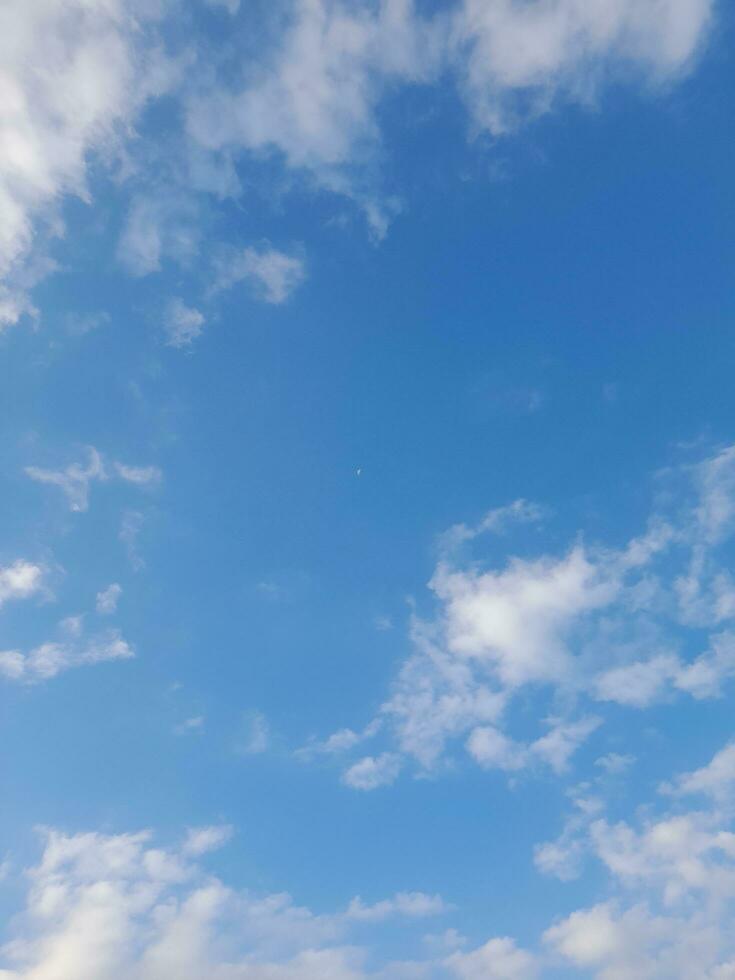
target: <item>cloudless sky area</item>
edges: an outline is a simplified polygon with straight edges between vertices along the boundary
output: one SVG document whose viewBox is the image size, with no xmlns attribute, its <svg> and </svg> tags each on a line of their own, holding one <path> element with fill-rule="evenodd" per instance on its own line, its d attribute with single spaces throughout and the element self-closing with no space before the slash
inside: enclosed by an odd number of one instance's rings
<svg viewBox="0 0 735 980">
<path fill-rule="evenodd" d="M 0 980 L 733 980 L 735 976 L 735 550 L 735 186 L 733 8 L 723 0 L 4 0 L 0 23 Z"/>
</svg>

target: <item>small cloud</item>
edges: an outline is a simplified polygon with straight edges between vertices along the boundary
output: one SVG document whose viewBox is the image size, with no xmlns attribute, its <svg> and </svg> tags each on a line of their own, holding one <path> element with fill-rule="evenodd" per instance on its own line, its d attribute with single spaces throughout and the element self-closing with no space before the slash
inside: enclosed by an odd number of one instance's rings
<svg viewBox="0 0 735 980">
<path fill-rule="evenodd" d="M 5 567 L 0 566 L 0 607 L 7 601 L 25 599 L 37 594 L 43 590 L 44 569 L 39 565 L 23 560 L 18 560 Z"/>
<path fill-rule="evenodd" d="M 302 284 L 306 278 L 305 262 L 300 256 L 279 251 L 267 245 L 259 249 L 250 247 L 240 251 L 234 250 L 222 253 L 215 263 L 215 279 L 212 289 L 216 292 L 228 289 L 241 281 L 248 281 L 260 299 L 270 304 L 278 305 L 284 303 L 298 286 Z"/>
<path fill-rule="evenodd" d="M 205 718 L 202 714 L 190 718 L 175 726 L 173 730 L 176 735 L 181 736 L 193 733 L 200 733 L 204 730 Z"/>
<path fill-rule="evenodd" d="M 218 826 L 209 826 L 189 829 L 182 850 L 184 854 L 194 857 L 198 857 L 206 853 L 219 849 L 231 840 L 234 832 L 231 825 L 220 825 Z"/>
<path fill-rule="evenodd" d="M 394 782 L 398 776 L 402 767 L 402 760 L 398 754 L 387 752 L 377 757 L 367 756 L 360 760 L 345 771 L 342 780 L 346 785 L 359 790 L 369 791 Z"/>
<path fill-rule="evenodd" d="M 595 760 L 595 765 L 601 768 L 606 772 L 612 775 L 621 774 L 629 769 L 636 761 L 635 755 L 624 755 L 616 753 L 610 753 Z"/>
<path fill-rule="evenodd" d="M 114 466 L 115 470 L 119 477 L 125 481 L 136 485 L 143 486 L 154 484 L 160 482 L 162 478 L 162 472 L 160 468 L 156 466 L 139 467 L 126 465 L 115 461 Z"/>
<path fill-rule="evenodd" d="M 384 632 L 392 630 L 394 626 L 392 619 L 388 616 L 384 615 L 379 615 L 374 618 L 373 623 L 375 629 L 380 632 Z"/>
<path fill-rule="evenodd" d="M 255 711 L 246 716 L 245 723 L 246 730 L 244 738 L 238 743 L 237 750 L 240 754 L 252 756 L 264 753 L 268 749 L 270 741 L 270 728 L 266 718 L 262 713 Z"/>
<path fill-rule="evenodd" d="M 82 512 L 88 510 L 89 498 L 89 484 L 94 481 L 103 480 L 107 478 L 101 455 L 95 448 L 90 446 L 87 450 L 88 456 L 87 464 L 71 464 L 63 470 L 52 470 L 33 466 L 25 467 L 25 473 L 34 481 L 51 485 L 58 486 L 66 496 L 71 510 L 77 512 Z"/>
<path fill-rule="evenodd" d="M 110 317 L 108 313 L 104 312 L 99 312 L 95 313 L 70 313 L 64 319 L 64 325 L 67 332 L 73 336 L 83 336 L 98 329 L 110 322 Z"/>
<path fill-rule="evenodd" d="M 123 591 L 121 586 L 117 583 L 113 583 L 105 589 L 97 593 L 96 600 L 96 610 L 99 615 L 110 615 L 116 612 L 119 599 Z"/>
<path fill-rule="evenodd" d="M 82 617 L 70 617 L 59 624 L 61 632 L 68 634 L 64 640 L 43 643 L 26 654 L 16 650 L 0 652 L 0 674 L 8 679 L 31 684 L 50 679 L 69 669 L 110 661 L 133 658 L 135 653 L 117 630 L 108 630 L 90 637 L 85 643 L 81 641 Z"/>
<path fill-rule="evenodd" d="M 130 564 L 134 571 L 138 571 L 145 567 L 145 561 L 140 554 L 138 548 L 138 539 L 144 523 L 144 515 L 138 511 L 126 511 L 123 515 L 118 536 L 126 551 Z"/>
<path fill-rule="evenodd" d="M 345 918 L 358 921 L 372 922 L 381 921 L 397 915 L 412 918 L 422 918 L 442 914 L 449 910 L 440 895 L 429 895 L 422 892 L 401 892 L 389 899 L 383 900 L 372 905 L 366 905 L 359 896 L 352 899 L 345 914 Z"/>
<path fill-rule="evenodd" d="M 189 307 L 179 298 L 174 298 L 169 303 L 164 313 L 163 326 L 167 338 L 166 345 L 177 348 L 188 347 L 202 332 L 205 322 L 204 316 L 197 308 Z"/>
</svg>

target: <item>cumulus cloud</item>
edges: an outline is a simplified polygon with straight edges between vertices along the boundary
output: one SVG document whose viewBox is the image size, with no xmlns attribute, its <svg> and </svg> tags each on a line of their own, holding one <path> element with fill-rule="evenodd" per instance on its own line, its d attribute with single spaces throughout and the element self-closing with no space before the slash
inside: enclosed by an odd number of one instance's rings
<svg viewBox="0 0 735 980">
<path fill-rule="evenodd" d="M 2 949 L 0 971 L 5 980 L 74 976 L 80 980 L 114 980 L 123 975 L 142 980 L 276 980 L 308 980 L 319 976 L 333 980 L 359 980 L 380 974 L 363 969 L 364 951 L 343 942 L 353 924 L 376 926 L 390 918 L 417 919 L 442 912 L 441 898 L 406 892 L 368 907 L 355 898 L 346 911 L 319 915 L 296 905 L 288 894 L 259 895 L 234 890 L 199 867 L 195 860 L 228 840 L 230 828 L 212 827 L 191 831 L 180 849 L 156 847 L 149 833 L 106 835 L 91 833 L 69 835 L 47 830 L 41 861 L 28 872 L 29 887 L 24 914 L 17 919 L 15 935 Z M 387 963 L 383 976 L 398 976 Z"/>
<path fill-rule="evenodd" d="M 534 955 L 522 949 L 518 948 L 514 940 L 507 937 L 492 939 L 476 950 L 467 953 L 455 952 L 444 961 L 451 974 L 461 980 L 535 980 L 539 973 L 539 965 Z"/>
<path fill-rule="evenodd" d="M 477 526 L 456 525 L 440 539 L 440 559 L 429 584 L 436 611 L 424 619 L 414 612 L 410 629 L 411 653 L 399 667 L 390 692 L 373 721 L 361 729 L 345 729 L 303 751 L 329 746 L 347 753 L 370 739 L 381 739 L 380 751 L 347 764 L 344 781 L 366 790 L 396 779 L 399 768 L 425 772 L 458 761 L 454 751 L 459 745 L 482 767 L 513 773 L 545 763 L 559 776 L 569 771 L 574 753 L 606 719 L 600 709 L 611 703 L 637 711 L 686 696 L 699 700 L 721 697 L 735 676 L 735 630 L 721 627 L 735 617 L 713 607 L 693 624 L 682 611 L 681 598 L 674 587 L 684 569 L 691 575 L 694 555 L 701 581 L 723 573 L 721 547 L 728 539 L 730 496 L 735 494 L 729 449 L 696 466 L 672 469 L 666 507 L 653 512 L 643 533 L 615 547 L 586 543 L 580 531 L 573 546 L 561 552 L 519 557 L 510 550 L 513 527 L 539 519 L 541 510 L 523 501 L 490 512 Z M 526 690 L 546 699 L 549 730 L 508 725 L 508 707 Z M 495 532 L 491 563 L 479 560 L 463 546 L 482 547 L 485 531 Z M 702 628 L 710 631 L 702 651 Z M 714 508 L 719 516 L 702 518 Z M 719 532 L 712 538 L 713 519 Z"/>
<path fill-rule="evenodd" d="M 29 598 L 40 593 L 43 589 L 44 571 L 42 566 L 20 559 L 7 566 L 0 566 L 0 606 L 9 601 Z"/>
</svg>

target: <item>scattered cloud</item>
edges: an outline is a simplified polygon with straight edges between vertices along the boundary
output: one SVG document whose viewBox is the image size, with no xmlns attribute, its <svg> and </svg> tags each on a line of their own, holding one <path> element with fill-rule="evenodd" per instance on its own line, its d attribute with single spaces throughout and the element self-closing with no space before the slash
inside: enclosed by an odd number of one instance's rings
<svg viewBox="0 0 735 980">
<path fill-rule="evenodd" d="M 199 310 L 188 306 L 179 298 L 174 298 L 169 303 L 164 313 L 163 326 L 167 338 L 166 342 L 169 347 L 180 348 L 189 347 L 197 337 L 201 335 L 205 322 L 205 317 Z"/>
<path fill-rule="evenodd" d="M 123 591 L 121 586 L 117 583 L 113 583 L 105 589 L 96 594 L 96 610 L 99 615 L 110 615 L 116 612 L 118 603 Z"/>
<path fill-rule="evenodd" d="M 172 79 L 146 30 L 156 6 L 118 0 L 27 3 L 22 0 L 7 0 L 0 14 L 0 60 L 4 67 L 0 84 L 4 109 L 0 143 L 0 326 L 12 323 L 31 309 L 24 293 L 28 278 L 26 266 L 44 238 L 62 233 L 57 200 L 66 193 L 89 201 L 87 172 L 92 158 L 113 158 L 130 124 L 145 101 L 169 87 Z"/>
<path fill-rule="evenodd" d="M 71 464 L 64 469 L 56 471 L 33 466 L 26 467 L 25 471 L 28 476 L 35 481 L 59 487 L 66 496 L 71 510 L 77 512 L 82 512 L 88 510 L 89 500 L 89 486 L 92 482 L 105 480 L 107 476 L 101 456 L 95 448 L 90 446 L 87 450 L 88 460 L 87 464 Z"/>
<path fill-rule="evenodd" d="M 306 279 L 306 266 L 303 258 L 295 254 L 288 254 L 273 248 L 267 244 L 259 248 L 249 247 L 242 250 L 223 250 L 215 261 L 215 276 L 212 289 L 216 292 L 232 288 L 236 284 L 242 281 L 248 282 L 257 297 L 270 304 L 279 305 L 285 302 L 289 297 Z"/>
<path fill-rule="evenodd" d="M 315 977 L 352 980 L 403 975 L 389 961 L 379 973 L 364 968 L 367 951 L 344 942 L 354 926 L 378 928 L 387 921 L 420 920 L 446 911 L 441 898 L 416 892 L 402 893 L 368 907 L 355 898 L 344 913 L 318 914 L 295 904 L 287 893 L 260 896 L 250 891 L 235 891 L 195 862 L 230 839 L 232 827 L 213 826 L 190 830 L 180 848 L 156 847 L 149 832 L 106 836 L 96 833 L 68 835 L 52 830 L 45 831 L 44 851 L 39 863 L 27 873 L 29 885 L 24 913 L 16 919 L 15 936 L 2 950 L 3 976 L 10 980 L 29 980 L 33 977 L 67 975 L 71 966 L 76 977 L 103 980 L 128 975 L 145 980 L 161 980 L 174 976 L 191 980 L 266 980 L 311 980 Z"/>
<path fill-rule="evenodd" d="M 665 509 L 654 510 L 643 533 L 617 548 L 586 543 L 581 532 L 565 551 L 518 557 L 510 549 L 513 529 L 540 522 L 541 508 L 522 500 L 492 511 L 476 526 L 457 524 L 439 539 L 439 561 L 429 584 L 436 611 L 432 618 L 412 617 L 410 632 L 412 651 L 399 668 L 389 696 L 361 735 L 349 728 L 302 750 L 313 757 L 332 743 L 346 753 L 372 738 L 380 738 L 379 752 L 348 762 L 343 778 L 348 785 L 367 790 L 393 781 L 408 762 L 418 775 L 458 762 L 454 749 L 459 743 L 480 766 L 516 773 L 543 763 L 559 776 L 568 772 L 574 753 L 606 719 L 601 711 L 607 703 L 637 711 L 687 695 L 698 700 L 721 697 L 735 672 L 735 610 L 706 600 L 692 622 L 689 598 L 674 587 L 685 569 L 702 598 L 715 594 L 725 572 L 718 552 L 735 528 L 735 453 L 726 448 L 697 466 L 672 470 Z M 508 730 L 507 709 L 524 690 L 546 698 L 549 731 Z M 478 561 L 471 549 L 483 547 L 485 533 L 493 533 L 491 562 Z M 707 631 L 706 649 L 701 647 L 703 629 Z"/>
<path fill-rule="evenodd" d="M 346 770 L 343 776 L 344 783 L 352 788 L 362 790 L 371 790 L 393 783 L 398 776 L 402 765 L 400 755 L 387 752 L 377 757 L 368 756 L 361 759 Z"/>
<path fill-rule="evenodd" d="M 271 738 L 270 727 L 266 718 L 261 712 L 253 711 L 246 716 L 244 726 L 245 730 L 243 735 L 238 742 L 237 749 L 239 753 L 250 756 L 263 754 L 268 749 Z"/>
<path fill-rule="evenodd" d="M 53 470 L 32 466 L 25 467 L 25 472 L 33 481 L 59 487 L 66 496 L 70 509 L 75 512 L 85 512 L 89 506 L 90 485 L 95 482 L 105 482 L 111 478 L 111 473 L 126 482 L 141 486 L 154 484 L 161 481 L 162 471 L 156 466 L 141 467 L 129 466 L 115 461 L 111 467 L 105 464 L 103 457 L 94 447 L 88 446 L 87 451 L 88 463 L 73 463 L 61 470 Z"/>
<path fill-rule="evenodd" d="M 94 634 L 87 639 L 81 636 L 81 623 L 75 618 L 80 629 L 69 629 L 69 619 L 60 624 L 61 632 L 68 634 L 64 640 L 46 642 L 26 653 L 15 650 L 0 651 L 0 675 L 10 680 L 26 683 L 36 683 L 50 679 L 69 669 L 111 661 L 133 658 L 134 651 L 118 630 L 113 629 Z"/>
<path fill-rule="evenodd" d="M 174 734 L 180 736 L 190 734 L 194 732 L 200 733 L 204 730 L 205 718 L 203 715 L 197 715 L 189 718 L 174 727 Z"/>
</svg>

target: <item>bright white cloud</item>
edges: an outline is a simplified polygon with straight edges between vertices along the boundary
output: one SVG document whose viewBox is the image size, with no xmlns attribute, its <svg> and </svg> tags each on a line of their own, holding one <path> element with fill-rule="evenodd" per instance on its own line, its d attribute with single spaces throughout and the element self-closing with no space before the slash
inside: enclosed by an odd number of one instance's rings
<svg viewBox="0 0 735 980">
<path fill-rule="evenodd" d="M 29 598 L 40 593 L 43 588 L 44 570 L 42 566 L 23 560 L 18 560 L 7 566 L 0 566 L 0 607 L 5 603 L 12 600 L 20 600 Z"/>
<path fill-rule="evenodd" d="M 144 101 L 170 85 L 171 77 L 159 55 L 148 46 L 143 24 L 159 5 L 117 0 L 44 0 L 28 3 L 22 0 L 7 0 L 0 9 L 0 218 L 0 326 L 14 322 L 29 306 L 22 293 L 27 277 L 22 265 L 33 247 L 39 222 L 47 233 L 60 234 L 57 205 L 61 195 L 72 193 L 88 201 L 87 172 L 90 156 L 113 156 L 123 134 Z"/>
<path fill-rule="evenodd" d="M 406 892 L 368 907 L 355 898 L 346 912 L 320 916 L 296 905 L 286 893 L 262 896 L 233 890 L 192 861 L 226 842 L 230 828 L 212 827 L 191 831 L 180 849 L 157 848 L 148 833 L 109 836 L 93 833 L 70 836 L 48 831 L 42 860 L 26 876 L 30 883 L 24 915 L 18 918 L 15 937 L 2 949 L 0 972 L 4 980 L 67 980 L 115 980 L 124 975 L 140 980 L 315 980 L 365 980 L 369 976 L 399 976 L 388 963 L 383 974 L 364 971 L 365 951 L 344 944 L 344 938 L 353 924 L 376 926 L 388 919 L 418 919 L 444 911 L 440 897 Z"/>
<path fill-rule="evenodd" d="M 478 127 L 487 129 L 497 135 L 511 129 L 528 117 L 550 110 L 559 99 L 589 103 L 605 81 L 628 73 L 659 83 L 675 78 L 688 68 L 704 37 L 713 7 L 710 0 L 562 0 L 536 0 L 532 3 L 504 0 L 490 4 L 480 0 L 463 0 L 454 19 L 454 63 L 465 98 Z"/>
</svg>

